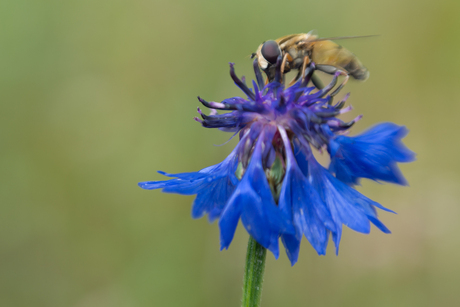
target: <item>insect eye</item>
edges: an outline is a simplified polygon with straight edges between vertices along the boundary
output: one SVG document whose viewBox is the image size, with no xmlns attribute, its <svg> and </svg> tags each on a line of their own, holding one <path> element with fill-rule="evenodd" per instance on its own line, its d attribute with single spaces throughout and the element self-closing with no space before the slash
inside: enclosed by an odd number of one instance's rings
<svg viewBox="0 0 460 307">
<path fill-rule="evenodd" d="M 278 44 L 274 41 L 273 40 L 269 40 L 264 43 L 262 47 L 261 52 L 262 55 L 269 63 L 274 64 L 276 63 L 278 56 L 282 55 L 281 54 L 281 51 Z"/>
</svg>

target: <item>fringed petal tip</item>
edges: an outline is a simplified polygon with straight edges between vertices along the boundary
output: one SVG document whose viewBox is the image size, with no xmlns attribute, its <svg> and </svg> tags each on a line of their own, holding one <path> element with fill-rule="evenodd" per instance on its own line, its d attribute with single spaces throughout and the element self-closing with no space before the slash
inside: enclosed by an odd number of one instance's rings
<svg viewBox="0 0 460 307">
<path fill-rule="evenodd" d="M 140 182 L 139 181 L 138 186 L 143 189 L 150 190 L 162 188 L 165 186 L 165 181 L 146 181 L 144 182 Z"/>
<path fill-rule="evenodd" d="M 349 185 L 358 185 L 361 178 L 365 178 L 377 181 L 382 181 L 402 185 L 408 185 L 407 181 L 398 167 L 397 163 L 404 163 L 413 161 L 416 155 L 404 145 L 401 140 L 408 132 L 407 128 L 391 123 L 383 123 L 373 127 L 359 135 L 353 137 L 343 136 L 338 136 L 331 139 L 328 149 L 331 156 L 331 161 L 329 169 L 339 180 Z"/>
<path fill-rule="evenodd" d="M 298 248 L 302 236 L 304 235 L 319 255 L 325 255 L 329 235 L 331 235 L 338 255 L 342 229 L 342 224 L 358 232 L 368 234 L 371 229 L 370 224 L 372 223 L 384 233 L 390 233 L 389 229 L 377 218 L 376 208 L 395 213 L 370 199 L 336 178 L 316 161 L 314 157 L 304 153 L 301 148 L 294 148 L 295 160 L 291 158 L 288 164 L 282 190 L 280 194 L 279 206 L 285 213 L 289 213 L 298 233 L 294 236 L 282 235 L 283 243 L 291 263 L 295 263 L 298 256 Z"/>
</svg>

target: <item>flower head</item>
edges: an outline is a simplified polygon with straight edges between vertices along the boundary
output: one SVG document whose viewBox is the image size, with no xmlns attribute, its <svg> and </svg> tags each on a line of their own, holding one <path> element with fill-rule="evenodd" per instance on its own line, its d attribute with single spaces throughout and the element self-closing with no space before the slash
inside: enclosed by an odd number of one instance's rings
<svg viewBox="0 0 460 307">
<path fill-rule="evenodd" d="M 162 181 L 140 182 L 139 186 L 145 189 L 161 189 L 165 192 L 196 196 L 191 215 L 196 219 L 208 213 L 209 221 L 219 219 L 221 249 L 229 247 L 240 219 L 249 234 L 278 258 L 279 252 L 278 243 L 280 236 L 292 265 L 297 261 L 301 239 L 304 235 L 319 254 L 324 256 L 330 235 L 338 252 L 343 225 L 361 233 L 369 233 L 371 223 L 385 233 L 391 232 L 377 218 L 376 208 L 392 212 L 361 194 L 352 187 L 362 178 L 401 184 L 407 184 L 396 163 L 414 161 L 414 154 L 403 145 L 401 140 L 407 133 L 406 128 L 390 123 L 380 124 L 355 137 L 346 136 L 349 129 L 360 117 L 347 123 L 336 117 L 340 114 L 350 111 L 351 107 L 343 108 L 348 95 L 340 102 L 333 104 L 333 98 L 344 84 L 339 86 L 333 91 L 340 73 L 335 74 L 331 83 L 319 90 L 308 84 L 315 69 L 313 62 L 305 71 L 301 78 L 289 88 L 282 83 L 281 61 L 278 59 L 278 69 L 273 81 L 266 85 L 255 60 L 254 67 L 256 78 L 251 89 L 235 75 L 234 66 L 230 63 L 230 74 L 234 82 L 244 93 L 247 98 L 235 97 L 218 102 L 208 102 L 198 97 L 199 101 L 211 110 L 210 116 L 197 109 L 202 119 L 194 118 L 205 127 L 239 133 L 240 141 L 230 155 L 220 163 L 195 172 L 174 174 L 160 173 L 173 179 Z M 312 148 L 327 153 L 332 157 L 328 170 L 317 162 L 312 153 Z M 218 114 L 217 110 L 230 111 Z"/>
</svg>

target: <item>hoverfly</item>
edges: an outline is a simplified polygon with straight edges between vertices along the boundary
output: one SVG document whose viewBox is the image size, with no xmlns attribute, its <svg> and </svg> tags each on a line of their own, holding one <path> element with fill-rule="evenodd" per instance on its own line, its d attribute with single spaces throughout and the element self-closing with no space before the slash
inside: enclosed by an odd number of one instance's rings
<svg viewBox="0 0 460 307">
<path fill-rule="evenodd" d="M 276 69 L 276 63 L 279 56 L 283 58 L 282 65 L 282 70 L 284 74 L 292 70 L 298 70 L 298 73 L 292 82 L 298 80 L 309 63 L 315 62 L 315 69 L 330 74 L 334 74 L 338 72 L 347 77 L 350 76 L 358 80 L 365 81 L 369 76 L 369 72 L 367 69 L 353 53 L 332 41 L 330 39 L 354 38 L 354 37 L 320 38 L 311 32 L 307 33 L 295 34 L 284 36 L 275 40 L 268 40 L 261 44 L 253 55 L 257 57 L 257 61 L 260 68 L 266 73 L 269 80 L 273 80 Z"/>
</svg>

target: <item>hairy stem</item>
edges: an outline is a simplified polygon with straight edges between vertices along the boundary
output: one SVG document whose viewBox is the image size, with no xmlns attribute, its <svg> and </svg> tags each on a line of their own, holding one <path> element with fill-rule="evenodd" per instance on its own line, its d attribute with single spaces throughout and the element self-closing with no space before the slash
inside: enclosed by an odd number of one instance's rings
<svg viewBox="0 0 460 307">
<path fill-rule="evenodd" d="M 266 252 L 266 248 L 260 245 L 251 235 L 248 242 L 244 280 L 243 292 L 242 307 L 259 307 L 261 302 L 261 296 L 264 273 L 265 266 Z"/>
</svg>

